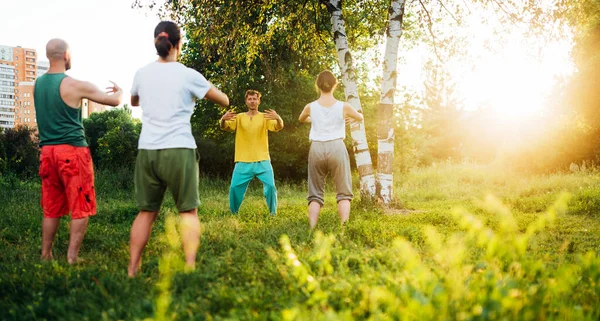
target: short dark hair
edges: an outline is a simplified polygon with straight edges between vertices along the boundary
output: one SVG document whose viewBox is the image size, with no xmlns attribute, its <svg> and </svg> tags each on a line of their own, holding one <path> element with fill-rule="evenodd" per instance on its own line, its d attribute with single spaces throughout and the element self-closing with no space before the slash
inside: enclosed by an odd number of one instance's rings
<svg viewBox="0 0 600 321">
<path fill-rule="evenodd" d="M 155 47 L 159 56 L 164 58 L 167 57 L 172 48 L 177 46 L 181 39 L 181 33 L 179 28 L 174 22 L 168 21 L 161 21 L 155 28 L 154 33 L 155 43 Z M 168 37 L 164 35 L 158 35 L 164 32 L 168 34 Z"/>
<path fill-rule="evenodd" d="M 322 92 L 328 93 L 332 91 L 337 85 L 337 79 L 333 74 L 333 73 L 327 70 L 325 70 L 320 73 L 317 78 L 315 84 L 318 89 Z"/>
<path fill-rule="evenodd" d="M 245 100 L 246 100 L 248 96 L 253 95 L 257 95 L 257 96 L 260 101 L 262 95 L 261 94 L 259 91 L 250 89 L 245 92 Z"/>
</svg>

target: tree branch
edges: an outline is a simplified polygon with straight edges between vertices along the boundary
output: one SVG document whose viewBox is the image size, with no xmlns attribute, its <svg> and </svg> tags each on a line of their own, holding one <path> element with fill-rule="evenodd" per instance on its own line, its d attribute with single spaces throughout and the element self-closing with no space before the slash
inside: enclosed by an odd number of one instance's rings
<svg viewBox="0 0 600 321">
<path fill-rule="evenodd" d="M 470 8 L 465 0 L 461 0 L 463 1 L 463 3 L 467 9 L 470 15 L 471 13 L 472 15 L 472 10 L 471 12 Z"/>
<path fill-rule="evenodd" d="M 459 26 L 463 25 L 461 23 L 450 10 L 448 10 L 446 6 L 444 4 L 442 0 L 438 0 L 439 3 L 442 7 L 452 18 Z"/>
<path fill-rule="evenodd" d="M 318 15 L 319 11 L 316 7 L 315 9 L 315 2 L 313 2 L 312 5 L 314 12 L 315 26 L 315 30 L 317 34 L 319 39 L 323 44 L 326 48 L 327 46 L 327 42 L 323 39 L 320 31 L 318 27 L 319 26 L 318 19 Z M 320 5 L 321 2 L 322 4 L 322 0 L 321 1 L 320 0 L 318 5 Z"/>
<path fill-rule="evenodd" d="M 434 34 L 432 29 L 433 21 L 429 12 L 422 1 L 423 0 L 418 0 L 426 14 L 428 18 L 428 30 L 433 40 L 433 44 L 434 52 L 439 61 L 444 61 L 441 57 L 438 52 L 435 34 Z"/>
<path fill-rule="evenodd" d="M 514 18 L 514 16 L 507 11 L 502 5 L 499 1 L 495 0 L 490 0 L 492 4 L 496 4 L 504 13 L 509 19 L 512 24 L 515 25 L 520 22 L 524 22 L 523 21 L 519 21 L 519 19 Z"/>
</svg>

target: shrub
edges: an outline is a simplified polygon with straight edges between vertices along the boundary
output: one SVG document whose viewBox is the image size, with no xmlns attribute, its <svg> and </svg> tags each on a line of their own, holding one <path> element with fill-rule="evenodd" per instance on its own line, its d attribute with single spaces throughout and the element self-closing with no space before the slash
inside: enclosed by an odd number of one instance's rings
<svg viewBox="0 0 600 321">
<path fill-rule="evenodd" d="M 141 129 L 141 122 L 132 117 L 128 108 L 114 109 L 100 113 L 94 113 L 88 118 L 84 120 L 85 133 L 95 165 L 102 168 L 109 168 L 124 167 L 131 168 L 135 162 L 135 158 L 137 153 L 137 145 Z"/>
<path fill-rule="evenodd" d="M 0 132 L 0 175 L 7 175 L 11 173 L 21 179 L 25 179 L 33 177 L 37 175 L 39 166 L 39 156 L 38 141 L 39 139 L 35 130 L 24 126 L 13 129 L 6 129 Z"/>
<path fill-rule="evenodd" d="M 142 124 L 138 122 L 135 123 L 130 120 L 121 123 L 119 119 L 115 119 L 110 121 L 107 127 L 108 131 L 98 140 L 98 157 L 100 158 L 99 165 L 104 168 L 111 168 L 122 167 L 133 168 L 137 153 L 137 146 Z"/>
</svg>

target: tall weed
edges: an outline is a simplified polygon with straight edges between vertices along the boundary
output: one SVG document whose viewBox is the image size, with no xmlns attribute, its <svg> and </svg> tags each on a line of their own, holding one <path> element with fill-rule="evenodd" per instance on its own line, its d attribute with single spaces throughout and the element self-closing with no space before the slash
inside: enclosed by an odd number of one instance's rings
<svg viewBox="0 0 600 321">
<path fill-rule="evenodd" d="M 498 216 L 499 224 L 496 229 L 491 229 L 475 216 L 464 210 L 454 210 L 452 216 L 461 230 L 445 237 L 432 226 L 422 227 L 426 243 L 422 250 L 402 237 L 395 239 L 390 248 L 363 252 L 362 256 L 347 256 L 343 239 L 317 232 L 312 250 L 304 255 L 297 255 L 286 235 L 280 238 L 280 251 L 269 250 L 269 254 L 290 289 L 295 289 L 297 305 L 284 310 L 281 317 L 285 320 L 531 320 L 555 319 L 566 320 L 597 320 L 600 316 L 600 258 L 593 252 L 578 256 L 575 263 L 554 266 L 543 260 L 534 259 L 529 255 L 536 238 L 550 228 L 566 210 L 569 195 L 561 194 L 557 201 L 524 230 L 520 231 L 510 210 L 493 197 L 488 197 L 483 204 L 487 211 Z"/>
</svg>

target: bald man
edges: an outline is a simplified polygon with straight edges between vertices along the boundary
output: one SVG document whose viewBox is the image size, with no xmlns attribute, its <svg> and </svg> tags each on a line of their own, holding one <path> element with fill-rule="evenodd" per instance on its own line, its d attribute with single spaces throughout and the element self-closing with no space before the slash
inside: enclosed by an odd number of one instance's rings
<svg viewBox="0 0 600 321">
<path fill-rule="evenodd" d="M 34 90 L 34 101 L 41 148 L 40 167 L 39 173 L 42 181 L 42 199 L 41 203 L 43 211 L 42 232 L 42 260 L 52 260 L 52 244 L 58 228 L 61 217 L 71 214 L 70 239 L 67 256 L 68 264 L 77 263 L 79 250 L 86 232 L 89 216 L 96 215 L 96 200 L 92 159 L 85 137 L 82 119 L 81 102 L 83 98 L 106 105 L 115 106 L 121 104 L 122 90 L 115 83 L 104 92 L 92 84 L 69 77 L 64 73 L 71 68 L 71 58 L 68 44 L 62 39 L 51 39 L 46 46 L 46 55 L 50 63 L 49 71 L 36 80 Z"/>
</svg>

